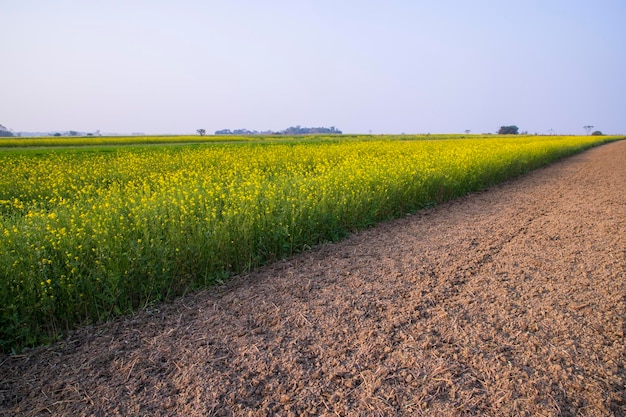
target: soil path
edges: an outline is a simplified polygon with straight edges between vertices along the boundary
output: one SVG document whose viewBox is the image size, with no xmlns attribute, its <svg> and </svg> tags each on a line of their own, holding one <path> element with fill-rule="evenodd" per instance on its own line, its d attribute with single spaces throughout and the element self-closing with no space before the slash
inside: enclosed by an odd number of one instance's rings
<svg viewBox="0 0 626 417">
<path fill-rule="evenodd" d="M 489 416 L 522 415 L 626 415 L 625 330 L 626 326 L 626 140 L 598 147 L 497 187 L 361 232 L 339 243 L 326 245 L 237 278 L 220 288 L 182 298 L 172 304 L 100 326 L 84 328 L 62 343 L 16 356 L 0 356 L 0 413 L 4 415 L 95 415 L 99 416 L 160 415 L 200 416 L 207 415 L 327 415 L 364 416 L 387 415 L 485 415 Z"/>
</svg>

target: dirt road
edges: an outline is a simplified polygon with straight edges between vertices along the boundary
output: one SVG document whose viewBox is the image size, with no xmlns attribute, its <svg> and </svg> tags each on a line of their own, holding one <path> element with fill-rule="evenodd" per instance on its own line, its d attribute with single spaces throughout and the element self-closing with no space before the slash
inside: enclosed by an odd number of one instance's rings
<svg viewBox="0 0 626 417">
<path fill-rule="evenodd" d="M 17 356 L 0 356 L 0 415 L 172 415 L 190 416 L 213 415 L 324 415 L 367 416 L 386 415 L 589 416 L 626 415 L 626 274 L 626 140 L 598 147 L 497 187 L 361 232 L 338 244 L 329 244 L 233 280 L 221 288 L 197 294 L 116 322 L 80 330 L 67 341 Z"/>
</svg>

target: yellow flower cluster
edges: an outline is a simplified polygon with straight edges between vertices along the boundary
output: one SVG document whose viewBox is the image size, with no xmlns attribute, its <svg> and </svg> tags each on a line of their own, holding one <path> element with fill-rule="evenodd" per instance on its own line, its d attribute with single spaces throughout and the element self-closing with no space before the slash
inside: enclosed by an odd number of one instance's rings
<svg viewBox="0 0 626 417">
<path fill-rule="evenodd" d="M 607 137 L 481 137 L 474 139 L 426 140 L 402 135 L 401 140 L 371 137 L 309 141 L 208 144 L 189 146 L 120 147 L 113 149 L 70 149 L 43 151 L 4 151 L 0 152 L 0 319 L 0 340 L 16 340 L 18 345 L 41 339 L 41 335 L 84 319 L 102 319 L 208 283 L 342 235 L 375 222 L 425 207 L 490 185 L 598 143 Z"/>
<path fill-rule="evenodd" d="M 87 136 L 79 137 L 75 136 L 63 137 L 38 137 L 28 138 L 0 137 L 0 148 L 48 147 L 86 146 L 90 147 L 95 146 L 145 145 L 160 144 L 181 144 L 200 143 L 223 142 L 245 142 L 258 139 L 258 136 L 235 136 L 231 135 L 225 136 L 187 136 L 132 136 L 128 137 L 120 136 Z"/>
</svg>

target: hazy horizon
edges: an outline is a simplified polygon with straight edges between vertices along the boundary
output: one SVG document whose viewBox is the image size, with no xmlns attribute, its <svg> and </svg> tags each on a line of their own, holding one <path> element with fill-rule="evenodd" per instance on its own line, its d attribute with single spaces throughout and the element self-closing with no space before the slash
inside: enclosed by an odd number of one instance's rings
<svg viewBox="0 0 626 417">
<path fill-rule="evenodd" d="M 606 134 L 626 133 L 626 121 L 621 112 L 626 89 L 626 39 L 620 28 L 626 13 L 626 3 L 616 0 L 503 2 L 480 0 L 474 2 L 450 1 L 303 1 L 176 1 L 116 0 L 101 2 L 23 0 L 19 2 L 0 1 L 3 23 L 0 27 L 0 54 L 4 58 L 0 88 L 0 123 L 13 131 L 41 132 L 58 131 L 163 134 L 192 134 L 201 127 L 210 134 L 219 129 L 282 130 L 291 126 L 336 127 L 346 133 L 494 133 L 502 125 L 515 125 L 531 134 L 585 134 L 583 126 L 590 125 Z"/>
</svg>

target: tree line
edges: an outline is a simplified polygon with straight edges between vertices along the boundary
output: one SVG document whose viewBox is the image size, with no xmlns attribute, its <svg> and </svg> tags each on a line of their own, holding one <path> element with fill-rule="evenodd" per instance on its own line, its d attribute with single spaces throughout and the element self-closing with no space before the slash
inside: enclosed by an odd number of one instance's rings
<svg viewBox="0 0 626 417">
<path fill-rule="evenodd" d="M 4 126 L 0 124 L 0 137 L 12 137 L 13 135 L 13 133 L 8 129 Z"/>
<path fill-rule="evenodd" d="M 259 134 L 264 135 L 291 135 L 314 134 L 342 134 L 342 131 L 333 126 L 329 128 L 323 127 L 302 127 L 298 125 L 290 127 L 281 131 L 262 131 L 243 129 L 234 129 L 236 130 L 224 129 L 215 131 L 215 135 L 255 135 Z M 205 129 L 198 129 L 198 133 L 202 135 Z M 201 134 L 200 131 L 203 131 Z"/>
</svg>

